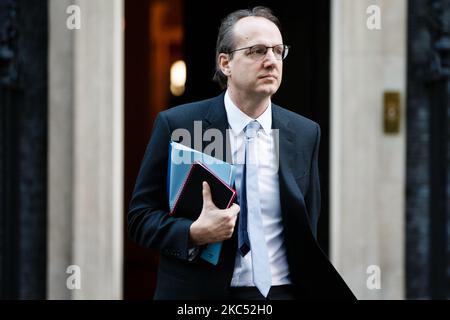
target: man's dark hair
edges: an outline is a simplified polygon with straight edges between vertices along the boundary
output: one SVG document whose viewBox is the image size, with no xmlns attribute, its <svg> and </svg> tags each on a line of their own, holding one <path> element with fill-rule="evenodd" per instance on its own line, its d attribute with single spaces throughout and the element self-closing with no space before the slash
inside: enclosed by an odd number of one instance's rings
<svg viewBox="0 0 450 320">
<path fill-rule="evenodd" d="M 233 12 L 225 17 L 222 21 L 219 29 L 216 48 L 216 70 L 213 79 L 216 83 L 217 81 L 222 90 L 227 88 L 227 77 L 222 72 L 218 64 L 218 58 L 221 53 L 227 53 L 233 50 L 235 45 L 235 41 L 233 33 L 233 26 L 241 19 L 247 17 L 261 17 L 267 19 L 275 24 L 281 32 L 281 26 L 278 18 L 273 14 L 271 9 L 263 6 L 258 6 L 251 9 L 244 9 Z M 230 59 L 232 58 L 232 54 L 230 54 Z"/>
</svg>

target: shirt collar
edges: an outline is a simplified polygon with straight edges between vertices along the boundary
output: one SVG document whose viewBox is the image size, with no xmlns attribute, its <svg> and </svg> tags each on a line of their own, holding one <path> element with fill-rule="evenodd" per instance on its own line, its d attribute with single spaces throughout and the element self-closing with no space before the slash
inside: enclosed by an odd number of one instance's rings
<svg viewBox="0 0 450 320">
<path fill-rule="evenodd" d="M 234 103 L 231 98 L 227 89 L 225 94 L 224 101 L 226 111 L 229 125 L 234 133 L 236 135 L 240 134 L 247 125 L 252 121 L 257 120 L 260 124 L 266 134 L 270 134 L 272 123 L 272 116 L 271 101 L 264 112 L 257 119 L 253 119 L 240 110 Z"/>
</svg>

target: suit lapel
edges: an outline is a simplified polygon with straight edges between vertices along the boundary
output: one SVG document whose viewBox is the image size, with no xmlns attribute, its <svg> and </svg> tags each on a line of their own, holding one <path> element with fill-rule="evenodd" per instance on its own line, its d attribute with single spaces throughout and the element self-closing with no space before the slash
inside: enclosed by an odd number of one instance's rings
<svg viewBox="0 0 450 320">
<path fill-rule="evenodd" d="M 277 106 L 273 105 L 272 110 L 272 129 L 278 129 L 278 138 L 279 139 L 275 138 L 276 148 L 278 150 L 279 170 L 280 190 L 290 187 L 292 181 L 293 176 L 292 169 L 293 158 L 295 154 L 295 148 L 294 139 L 295 133 L 291 130 L 289 125 L 290 121 L 289 118 L 283 116 Z"/>
<path fill-rule="evenodd" d="M 294 165 L 294 158 L 296 153 L 294 140 L 296 133 L 291 129 L 289 118 L 281 113 L 277 106 L 273 105 L 272 120 L 272 129 L 279 129 L 279 135 L 278 141 L 279 145 L 279 156 L 279 186 L 281 202 L 281 207 L 282 215 L 285 227 L 287 229 L 292 225 L 291 222 L 297 222 L 296 224 L 303 227 L 307 227 L 309 223 L 307 218 L 305 201 L 302 193 L 295 180 L 292 167 Z M 304 230 L 305 231 L 309 230 L 310 234 L 310 228 L 306 228 Z M 277 139 L 274 140 L 277 144 Z"/>
<path fill-rule="evenodd" d="M 231 164 L 232 162 L 231 153 L 231 149 L 227 130 L 229 126 L 224 103 L 224 93 L 223 93 L 212 100 L 208 111 L 205 118 L 205 122 L 203 128 L 203 136 L 207 130 L 219 130 L 222 141 L 217 145 L 222 147 L 222 155 L 213 155 L 217 158 L 223 161 L 225 161 Z M 209 144 L 213 143 L 210 141 L 206 141 L 202 138 L 203 144 L 203 151 Z M 214 134 L 214 131 L 211 132 Z"/>
</svg>

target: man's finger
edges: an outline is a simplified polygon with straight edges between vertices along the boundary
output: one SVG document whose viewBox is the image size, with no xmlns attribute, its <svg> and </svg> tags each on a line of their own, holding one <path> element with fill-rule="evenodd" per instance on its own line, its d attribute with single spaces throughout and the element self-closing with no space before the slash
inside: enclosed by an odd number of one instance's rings
<svg viewBox="0 0 450 320">
<path fill-rule="evenodd" d="M 239 215 L 240 210 L 240 206 L 235 203 L 234 202 L 230 208 L 229 207 L 230 212 L 235 213 L 237 217 L 238 213 Z"/>
<path fill-rule="evenodd" d="M 204 181 L 203 180 L 202 187 L 203 203 L 203 207 L 207 207 L 214 206 L 213 202 L 212 201 L 211 191 L 208 183 Z"/>
</svg>

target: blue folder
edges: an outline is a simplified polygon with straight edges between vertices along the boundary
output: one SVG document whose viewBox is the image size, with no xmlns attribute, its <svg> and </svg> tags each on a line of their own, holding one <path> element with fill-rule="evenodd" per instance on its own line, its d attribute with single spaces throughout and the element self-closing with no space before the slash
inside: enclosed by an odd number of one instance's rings
<svg viewBox="0 0 450 320">
<path fill-rule="evenodd" d="M 197 161 L 203 163 L 211 171 L 224 182 L 230 186 L 232 186 L 234 182 L 236 169 L 233 165 L 196 150 L 172 141 L 169 147 L 169 157 L 167 181 L 167 189 L 170 211 L 173 210 L 179 193 L 193 163 Z M 222 245 L 222 242 L 218 242 L 207 245 L 201 252 L 200 257 L 205 260 L 214 265 L 217 265 L 219 258 Z"/>
</svg>

